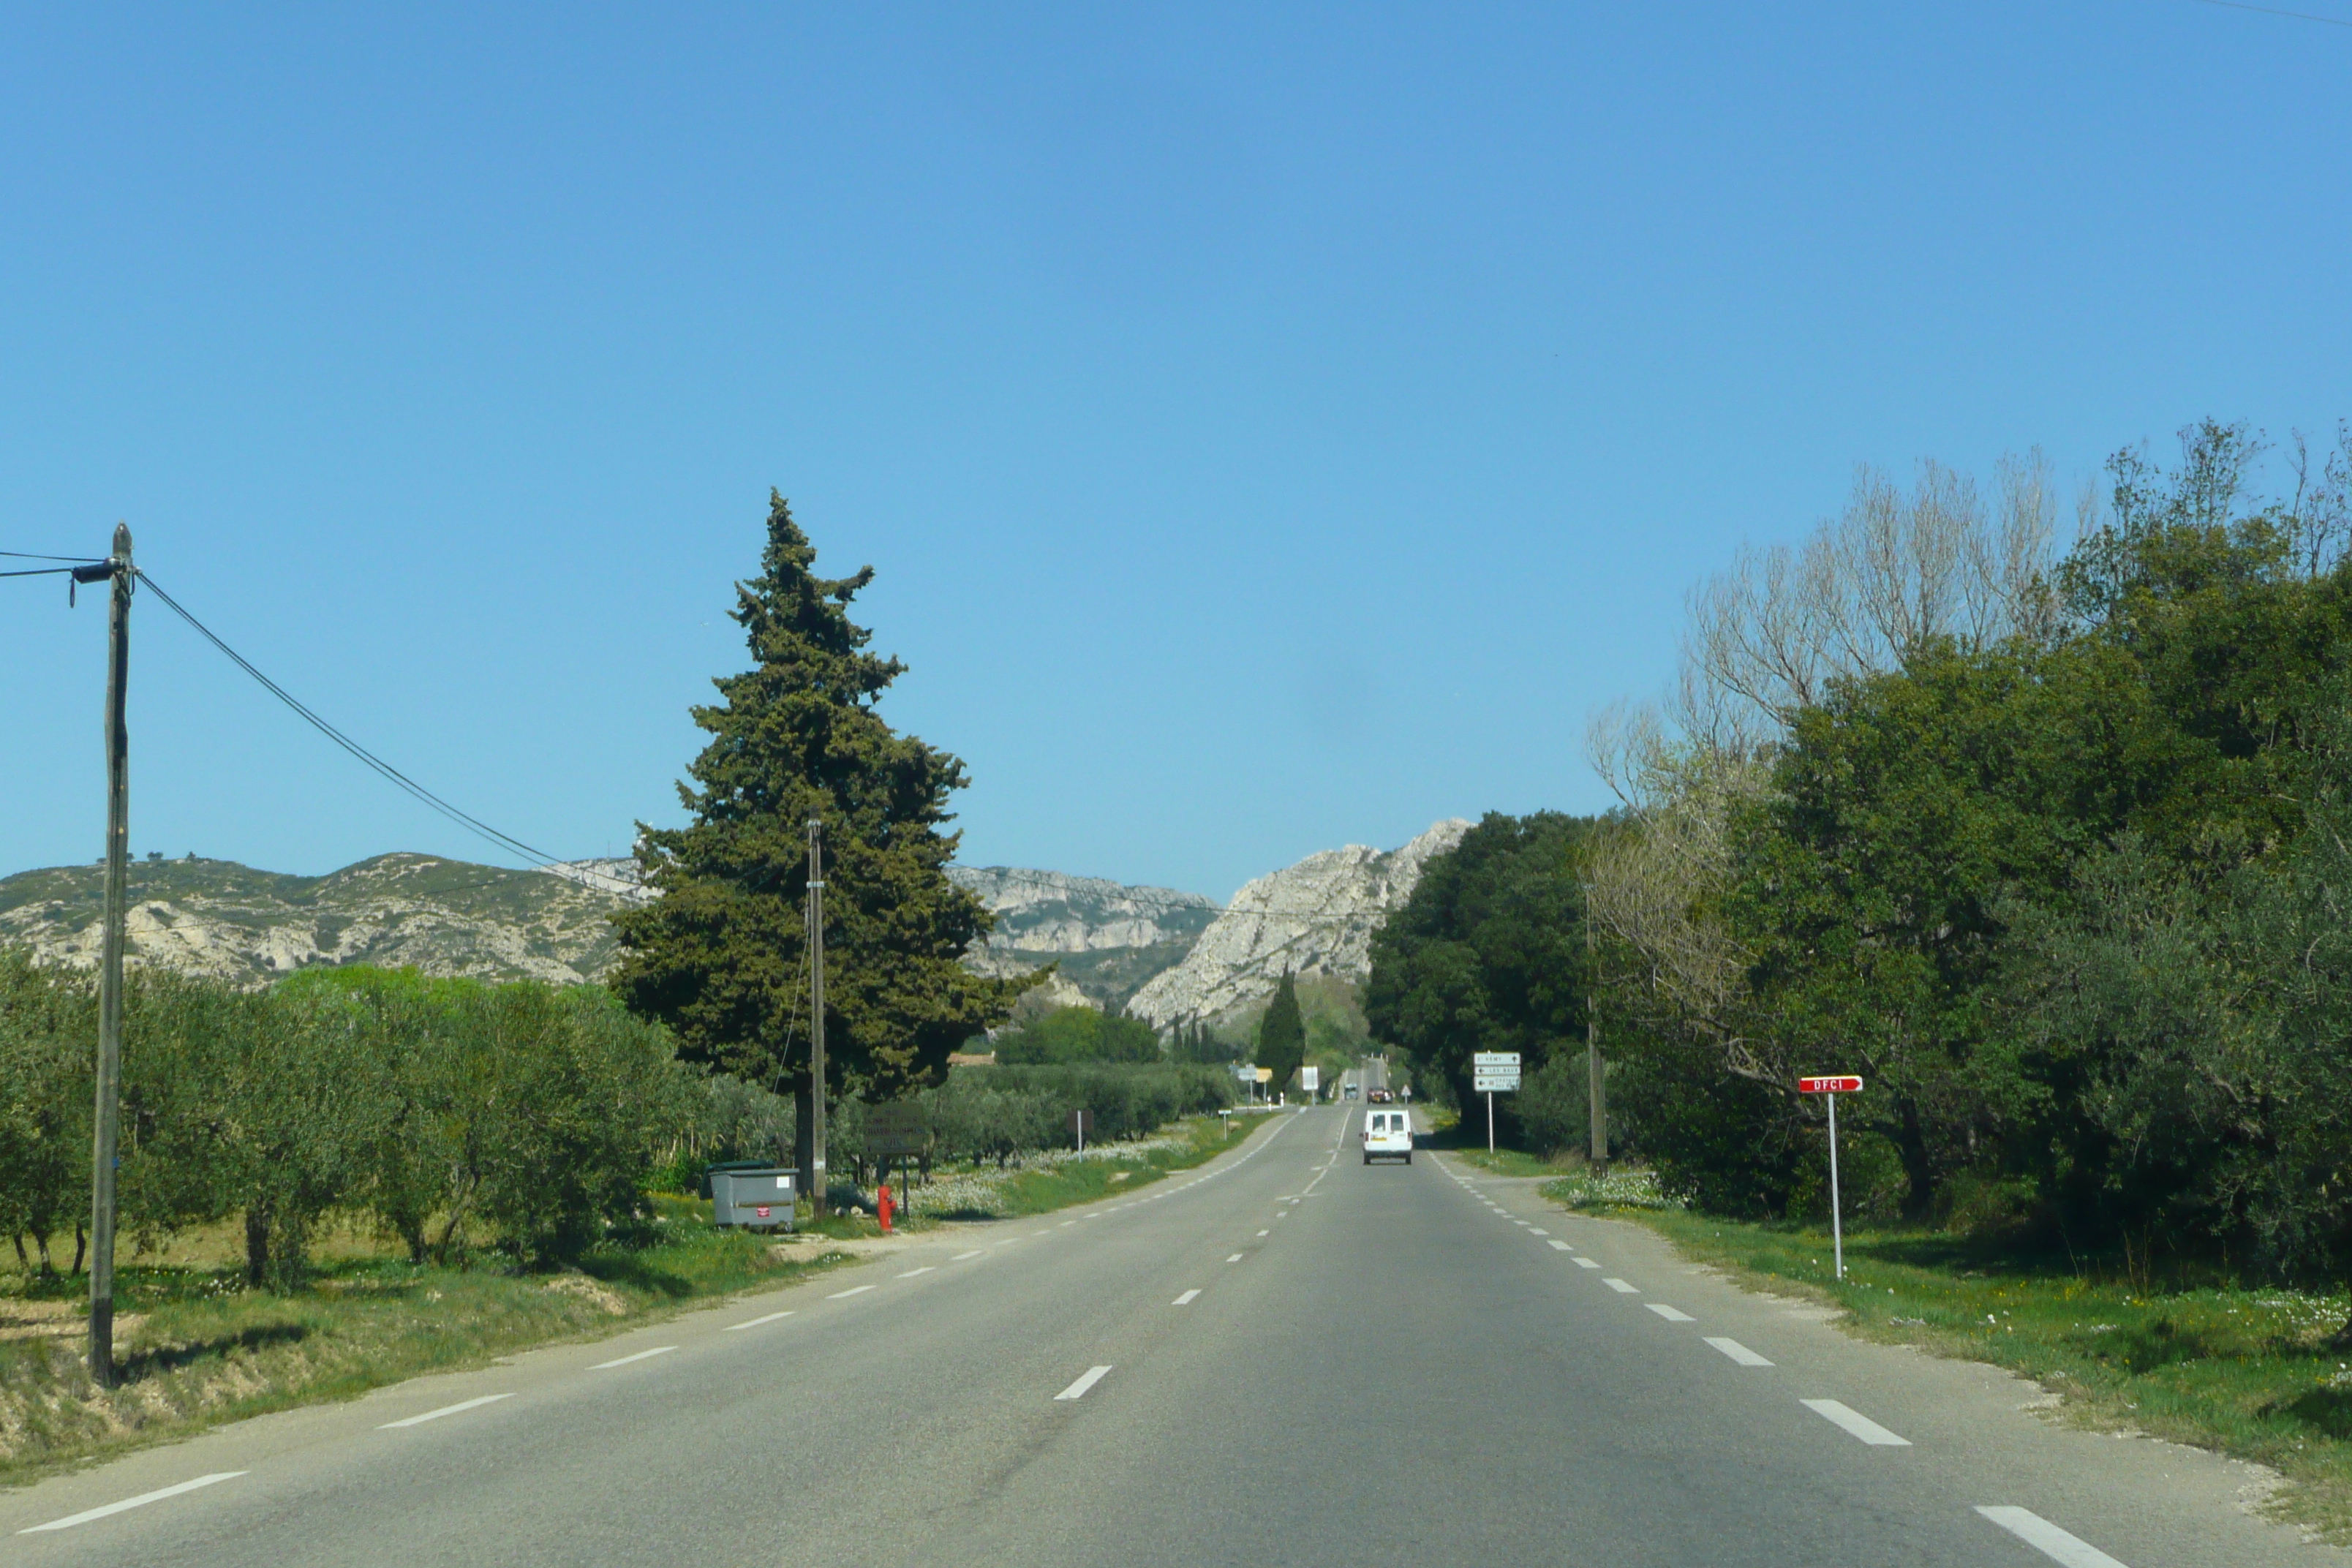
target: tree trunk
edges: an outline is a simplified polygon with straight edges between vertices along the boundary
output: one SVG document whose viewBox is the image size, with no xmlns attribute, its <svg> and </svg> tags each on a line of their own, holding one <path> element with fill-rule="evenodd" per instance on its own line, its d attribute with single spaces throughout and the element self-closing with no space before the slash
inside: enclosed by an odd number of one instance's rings
<svg viewBox="0 0 2352 1568">
<path fill-rule="evenodd" d="M 245 1221 L 247 1283 L 250 1287 L 259 1288 L 266 1280 L 268 1262 L 269 1222 L 266 1207 L 256 1205 L 246 1209 Z"/>
<path fill-rule="evenodd" d="M 76 1246 L 72 1272 L 79 1275 L 83 1270 L 86 1256 L 88 1239 L 85 1222 L 78 1220 L 75 1228 Z"/>
<path fill-rule="evenodd" d="M 1898 1102 L 1899 1126 L 1895 1141 L 1899 1157 L 1906 1176 L 1907 1189 L 1901 1209 L 1906 1220 L 1920 1221 L 1929 1216 L 1937 1194 L 1936 1173 L 1927 1149 L 1923 1123 L 1916 1103 L 1907 1100 Z"/>
</svg>

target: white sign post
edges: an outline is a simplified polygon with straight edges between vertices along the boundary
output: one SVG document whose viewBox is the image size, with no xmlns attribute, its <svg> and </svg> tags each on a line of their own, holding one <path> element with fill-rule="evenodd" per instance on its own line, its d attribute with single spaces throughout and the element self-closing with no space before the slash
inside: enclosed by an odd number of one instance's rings
<svg viewBox="0 0 2352 1568">
<path fill-rule="evenodd" d="M 1474 1054 L 1474 1090 L 1484 1092 L 1486 1103 L 1489 1152 L 1495 1152 L 1493 1094 L 1497 1091 L 1515 1092 L 1520 1086 L 1521 1056 L 1516 1052 L 1482 1052 Z"/>
<path fill-rule="evenodd" d="M 1799 1081 L 1800 1093 L 1821 1094 L 1826 1097 L 1832 1197 L 1834 1265 L 1836 1279 L 1843 1279 L 1841 1205 L 1840 1202 L 1835 1108 L 1838 1094 L 1861 1092 L 1864 1080 L 1857 1076 L 1801 1077 Z"/>
</svg>

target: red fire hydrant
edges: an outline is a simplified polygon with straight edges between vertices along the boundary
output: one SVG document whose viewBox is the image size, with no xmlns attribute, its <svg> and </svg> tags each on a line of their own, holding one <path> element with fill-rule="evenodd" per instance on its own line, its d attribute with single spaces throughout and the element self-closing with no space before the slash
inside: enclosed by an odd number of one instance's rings
<svg viewBox="0 0 2352 1568">
<path fill-rule="evenodd" d="M 886 1234 L 891 1233 L 892 1227 L 893 1202 L 888 1184 L 879 1185 L 877 1207 L 880 1228 Z"/>
</svg>

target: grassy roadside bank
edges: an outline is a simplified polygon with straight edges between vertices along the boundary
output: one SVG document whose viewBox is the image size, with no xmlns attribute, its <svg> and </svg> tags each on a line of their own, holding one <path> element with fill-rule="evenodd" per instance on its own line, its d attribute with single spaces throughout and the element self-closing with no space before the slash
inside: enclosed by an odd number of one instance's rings
<svg viewBox="0 0 2352 1568">
<path fill-rule="evenodd" d="M 653 1199 L 657 1226 L 639 1246 L 601 1247 L 570 1273 L 520 1277 L 488 1268 L 415 1268 L 362 1233 L 322 1237 L 310 1285 L 287 1296 L 244 1288 L 231 1226 L 178 1239 L 163 1262 L 126 1258 L 117 1273 L 118 1353 L 128 1368 L 123 1386 L 106 1392 L 92 1384 L 80 1360 L 84 1279 L 1 1277 L 0 1369 L 0 1486 L 22 1485 L 49 1472 L 274 1410 L 358 1396 L 373 1388 L 569 1339 L 600 1337 L 740 1291 L 790 1284 L 850 1259 L 824 1242 L 879 1234 L 870 1216 L 838 1215 L 788 1247 L 749 1234 L 710 1230 L 709 1202 L 663 1194 Z M 997 1210 L 1007 1217 L 1038 1214 L 1147 1185 L 1239 1145 L 1257 1122 L 1230 1128 L 1208 1116 L 1185 1121 L 1131 1154 L 1109 1145 L 1101 1157 L 1010 1173 L 991 1186 Z M 913 1230 L 937 1227 L 919 1188 Z"/>
<path fill-rule="evenodd" d="M 1578 1177 L 1546 1184 L 1543 1194 L 1570 1208 L 1649 1226 L 1692 1260 L 1717 1266 L 1744 1283 L 1844 1309 L 1839 1327 L 1862 1338 L 1997 1365 L 2032 1378 L 2061 1399 L 2056 1416 L 2091 1429 L 2148 1435 L 2269 1465 L 2293 1483 L 2272 1497 L 2269 1511 L 2339 1542 L 2352 1541 L 2352 1356 L 2324 1347 L 2352 1310 L 2352 1298 L 2267 1289 L 2165 1287 L 2023 1256 L 1992 1243 L 1924 1230 L 1848 1232 L 1845 1280 L 1836 1279 L 1827 1228 L 1721 1220 L 1644 1201 L 1638 1173 L 1612 1176 L 1613 1195 Z"/>
</svg>

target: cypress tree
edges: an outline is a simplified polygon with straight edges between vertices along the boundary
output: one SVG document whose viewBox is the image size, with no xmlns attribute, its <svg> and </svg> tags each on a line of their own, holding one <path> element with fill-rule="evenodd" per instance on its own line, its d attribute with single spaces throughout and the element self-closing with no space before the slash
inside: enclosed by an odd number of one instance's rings
<svg viewBox="0 0 2352 1568">
<path fill-rule="evenodd" d="M 1305 1036 L 1303 1020 L 1291 972 L 1286 967 L 1276 994 L 1259 1025 L 1255 1065 L 1272 1071 L 1268 1092 L 1277 1096 L 1284 1092 L 1304 1060 Z"/>
<path fill-rule="evenodd" d="M 773 492 L 760 577 L 740 584 L 733 616 L 746 630 L 754 668 L 714 681 L 723 701 L 692 709 L 694 722 L 712 736 L 677 787 L 693 820 L 678 830 L 638 826 L 637 861 L 657 900 L 614 918 L 624 955 L 609 984 L 635 1012 L 669 1026 L 684 1056 L 794 1092 L 808 1106 L 807 818 L 822 819 L 825 848 L 827 1089 L 878 1102 L 944 1079 L 948 1053 L 1007 1016 L 1013 998 L 1039 977 L 992 981 L 967 971 L 961 958 L 993 924 L 982 904 L 944 875 L 960 837 L 946 830 L 949 795 L 968 783 L 960 759 L 892 730 L 874 710 L 904 665 L 865 650 L 870 633 L 849 619 L 848 605 L 874 576 L 870 566 L 844 580 L 814 576 L 815 550 Z"/>
</svg>

